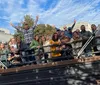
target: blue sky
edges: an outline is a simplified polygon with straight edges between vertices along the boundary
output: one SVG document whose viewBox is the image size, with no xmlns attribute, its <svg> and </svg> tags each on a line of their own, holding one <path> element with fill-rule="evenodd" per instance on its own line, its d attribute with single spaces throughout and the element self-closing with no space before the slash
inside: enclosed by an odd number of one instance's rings
<svg viewBox="0 0 100 85">
<path fill-rule="evenodd" d="M 33 16 L 34 19 L 36 15 L 39 15 L 40 18 L 38 24 L 42 23 L 54 25 L 58 27 L 60 27 L 66 24 L 72 23 L 75 18 L 77 21 L 78 22 L 83 21 L 96 24 L 96 25 L 100 23 L 100 0 L 0 0 L 0 27 L 5 28 L 10 30 L 12 34 L 14 32 L 14 28 L 9 25 L 9 22 L 18 23 L 23 20 L 23 16 L 26 14 L 29 14 Z"/>
</svg>

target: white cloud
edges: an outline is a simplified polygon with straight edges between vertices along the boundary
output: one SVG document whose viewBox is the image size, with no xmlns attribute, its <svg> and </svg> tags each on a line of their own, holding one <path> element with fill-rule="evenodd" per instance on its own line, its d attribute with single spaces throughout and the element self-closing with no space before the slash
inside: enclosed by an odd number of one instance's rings
<svg viewBox="0 0 100 85">
<path fill-rule="evenodd" d="M 97 7 L 100 2 L 100 0 L 83 0 L 85 1 L 81 0 L 58 0 L 58 2 L 55 1 L 57 0 L 54 0 L 52 4 L 51 5 L 48 10 L 44 10 L 43 8 L 40 8 L 40 5 L 45 3 L 49 0 L 28 0 L 27 4 L 25 4 L 23 3 L 27 0 L 10 0 L 10 2 L 7 2 L 7 0 L 0 0 L 0 5 L 3 4 L 1 5 L 6 5 L 5 7 L 1 7 L 0 10 L 6 12 L 7 14 L 7 16 L 2 17 L 1 15 L 0 19 L 2 19 L 3 18 L 8 20 L 9 22 L 11 21 L 15 23 L 16 22 L 20 22 L 20 20 L 22 20 L 24 15 L 26 14 L 30 14 L 33 15 L 34 18 L 36 15 L 40 15 L 40 19 L 39 22 L 42 23 L 54 24 L 59 27 L 68 23 L 74 22 L 73 21 L 74 17 L 75 18 L 79 21 L 86 21 L 91 23 L 95 23 L 99 24 L 100 16 L 99 18 L 100 14 L 100 9 L 95 8 Z M 27 8 L 23 8 L 22 5 L 25 5 L 26 7 Z M 56 3 L 58 3 L 53 7 L 55 8 L 51 7 Z"/>
</svg>

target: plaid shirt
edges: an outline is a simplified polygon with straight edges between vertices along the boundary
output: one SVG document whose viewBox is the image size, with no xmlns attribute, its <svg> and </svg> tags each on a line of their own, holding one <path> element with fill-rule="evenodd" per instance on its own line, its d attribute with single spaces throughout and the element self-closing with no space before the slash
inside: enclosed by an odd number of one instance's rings
<svg viewBox="0 0 100 85">
<path fill-rule="evenodd" d="M 17 30 L 23 33 L 25 43 L 28 44 L 30 44 L 32 42 L 33 38 L 33 33 L 34 35 L 33 30 L 35 29 L 36 25 L 34 25 L 34 26 L 30 28 L 27 30 L 17 27 L 15 27 Z"/>
</svg>

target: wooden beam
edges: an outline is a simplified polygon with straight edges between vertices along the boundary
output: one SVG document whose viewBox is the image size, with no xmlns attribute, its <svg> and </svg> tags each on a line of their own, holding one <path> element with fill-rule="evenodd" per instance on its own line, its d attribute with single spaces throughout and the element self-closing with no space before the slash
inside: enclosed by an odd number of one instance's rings
<svg viewBox="0 0 100 85">
<path fill-rule="evenodd" d="M 13 72 L 17 72 L 21 71 L 34 69 L 45 68 L 53 67 L 67 65 L 76 64 L 85 63 L 92 62 L 100 60 L 100 56 L 96 56 L 94 57 L 90 57 L 78 59 L 68 60 L 56 62 L 45 63 L 43 64 L 33 65 L 35 64 L 23 66 L 14 68 L 2 69 L 0 69 L 0 74 L 10 73 Z"/>
</svg>

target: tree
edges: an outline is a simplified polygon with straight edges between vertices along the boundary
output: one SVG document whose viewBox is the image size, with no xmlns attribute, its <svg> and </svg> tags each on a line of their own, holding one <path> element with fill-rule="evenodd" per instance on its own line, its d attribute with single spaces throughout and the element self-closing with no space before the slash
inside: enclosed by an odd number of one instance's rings
<svg viewBox="0 0 100 85">
<path fill-rule="evenodd" d="M 33 26 L 34 22 L 34 20 L 31 15 L 26 15 L 24 16 L 24 20 L 25 21 L 20 23 L 17 25 L 23 29 L 24 27 L 24 22 L 25 22 L 26 23 L 30 26 L 29 27 Z M 24 39 L 23 35 L 20 31 L 16 31 L 14 35 L 16 38 L 16 36 L 20 36 L 23 41 Z"/>
<path fill-rule="evenodd" d="M 34 24 L 34 20 L 31 15 L 25 15 L 24 18 L 24 22 L 25 22 L 30 26 L 28 27 L 32 27 Z M 24 24 L 23 25 L 24 27 Z"/>
<path fill-rule="evenodd" d="M 24 40 L 23 34 L 19 31 L 15 31 L 14 37 L 20 36 L 22 41 Z"/>
<path fill-rule="evenodd" d="M 55 31 L 56 33 L 56 29 L 51 26 L 47 24 L 48 25 L 43 24 L 39 24 L 39 26 L 38 24 L 35 30 L 34 29 L 34 34 L 37 35 L 41 35 L 39 36 L 44 35 L 52 35 Z"/>
<path fill-rule="evenodd" d="M 34 35 L 41 35 L 39 36 L 44 35 L 52 35 L 55 31 L 56 33 L 56 29 L 51 26 L 47 24 L 39 24 L 39 26 L 38 24 L 33 32 L 34 32 Z M 24 24 L 25 21 L 25 23 L 26 23 L 30 26 L 28 27 L 32 27 L 34 24 L 34 20 L 31 15 L 25 15 L 24 17 L 24 22 L 21 22 L 20 24 L 19 22 L 18 26 L 20 26 L 23 30 Z M 18 36 L 17 35 L 22 37 L 22 41 L 23 39 L 23 34 L 21 32 L 17 31 L 14 35 L 14 36 Z"/>
</svg>

